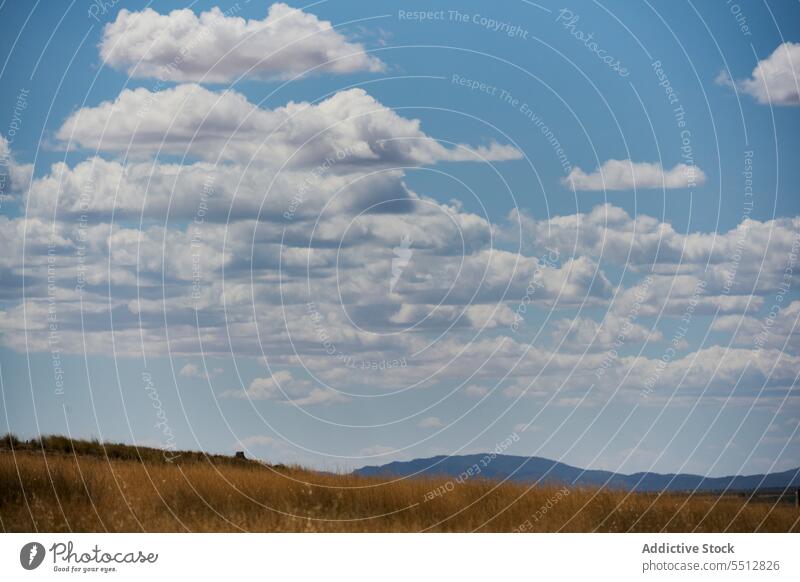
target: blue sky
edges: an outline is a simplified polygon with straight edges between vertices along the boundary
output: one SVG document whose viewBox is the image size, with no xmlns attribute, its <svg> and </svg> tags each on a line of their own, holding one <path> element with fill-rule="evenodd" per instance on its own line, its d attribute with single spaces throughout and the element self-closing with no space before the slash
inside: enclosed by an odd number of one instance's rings
<svg viewBox="0 0 800 582">
<path fill-rule="evenodd" d="M 782 470 L 799 465 L 797 242 L 800 227 L 798 150 L 800 7 L 792 3 L 501 3 L 364 3 L 336 1 L 299 5 L 241 2 L 151 3 L 2 3 L 0 118 L 3 187 L 0 226 L 6 256 L 0 263 L 0 349 L 4 428 L 28 437 L 42 432 L 224 452 L 245 448 L 251 456 L 336 469 L 437 454 L 484 451 L 516 432 L 520 437 L 509 454 L 546 456 L 579 466 L 624 471 L 687 471 L 717 475 Z"/>
</svg>

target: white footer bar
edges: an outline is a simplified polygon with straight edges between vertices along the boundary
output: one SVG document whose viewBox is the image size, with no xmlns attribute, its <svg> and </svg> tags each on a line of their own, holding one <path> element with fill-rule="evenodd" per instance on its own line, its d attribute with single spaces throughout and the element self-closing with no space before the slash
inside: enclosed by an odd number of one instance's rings
<svg viewBox="0 0 800 582">
<path fill-rule="evenodd" d="M 166 580 L 197 576 L 204 580 L 245 580 L 255 578 L 267 580 L 390 581 L 459 580 L 563 579 L 638 580 L 800 580 L 798 535 L 790 534 L 41 534 L 0 534 L 0 580 L 98 579 L 111 580 Z"/>
</svg>

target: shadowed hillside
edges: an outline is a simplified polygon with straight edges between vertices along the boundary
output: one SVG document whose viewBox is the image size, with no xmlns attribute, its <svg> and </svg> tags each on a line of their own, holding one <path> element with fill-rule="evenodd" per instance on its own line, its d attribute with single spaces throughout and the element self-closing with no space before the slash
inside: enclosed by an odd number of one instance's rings
<svg viewBox="0 0 800 582">
<path fill-rule="evenodd" d="M 534 486 L 481 479 L 464 480 L 430 477 L 399 479 L 320 473 L 296 467 L 272 466 L 257 462 L 195 452 L 172 452 L 51 437 L 25 442 L 6 436 L 0 446 L 0 523 L 5 531 L 327 531 L 331 532 L 510 531 L 663 531 L 800 531 L 798 510 L 789 504 L 750 500 L 734 496 L 627 493 L 602 489 Z"/>
</svg>

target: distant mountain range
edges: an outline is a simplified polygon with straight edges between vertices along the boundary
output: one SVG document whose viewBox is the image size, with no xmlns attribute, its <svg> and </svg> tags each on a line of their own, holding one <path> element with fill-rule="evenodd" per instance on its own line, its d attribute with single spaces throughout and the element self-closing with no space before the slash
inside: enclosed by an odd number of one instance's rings
<svg viewBox="0 0 800 582">
<path fill-rule="evenodd" d="M 520 482 L 575 485 L 580 486 L 598 486 L 637 491 L 717 491 L 721 490 L 744 491 L 756 489 L 793 488 L 800 487 L 800 468 L 776 473 L 740 476 L 711 477 L 689 474 L 661 474 L 645 472 L 629 475 L 599 470 L 585 470 L 545 458 L 498 455 L 491 459 L 485 454 L 456 456 L 440 456 L 403 462 L 394 462 L 380 466 L 367 466 L 353 471 L 360 476 L 431 476 L 457 478 L 462 475 L 502 480 L 507 479 Z M 476 474 L 475 467 L 481 469 Z"/>
</svg>

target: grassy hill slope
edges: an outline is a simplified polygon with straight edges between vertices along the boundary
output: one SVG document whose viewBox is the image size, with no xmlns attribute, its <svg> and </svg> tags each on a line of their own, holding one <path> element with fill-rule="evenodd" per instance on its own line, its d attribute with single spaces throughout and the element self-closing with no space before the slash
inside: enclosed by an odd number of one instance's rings
<svg viewBox="0 0 800 582">
<path fill-rule="evenodd" d="M 503 532 L 520 531 L 712 531 L 800 531 L 800 514 L 794 506 L 730 496 L 626 493 L 600 489 L 526 485 L 477 479 L 463 482 L 441 478 L 398 479 L 320 473 L 297 467 L 271 466 L 258 462 L 196 452 L 166 453 L 156 449 L 49 437 L 25 443 L 7 436 L 0 443 L 0 527 L 5 531 L 113 531 L 117 532 L 158 531 L 366 532 L 469 531 Z"/>
</svg>

